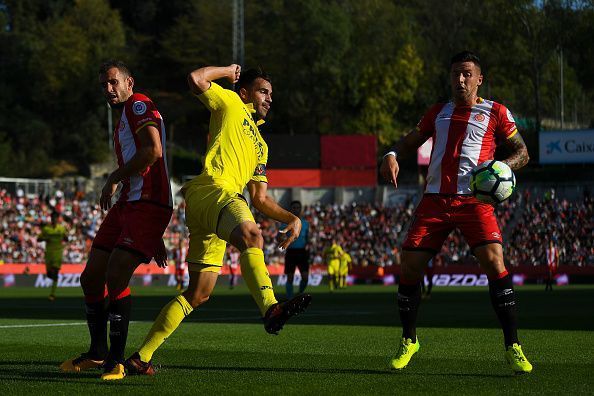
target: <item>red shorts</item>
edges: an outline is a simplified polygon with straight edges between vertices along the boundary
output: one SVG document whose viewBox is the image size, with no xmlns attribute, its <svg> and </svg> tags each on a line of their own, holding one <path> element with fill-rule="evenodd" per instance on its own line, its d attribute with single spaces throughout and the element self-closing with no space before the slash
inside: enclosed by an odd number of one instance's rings
<svg viewBox="0 0 594 396">
<path fill-rule="evenodd" d="M 459 228 L 472 250 L 476 247 L 490 243 L 502 243 L 502 236 L 494 214 L 494 206 L 481 202 L 472 196 L 460 195 L 425 194 L 416 210 L 409 228 L 407 237 L 402 247 L 403 250 L 422 250 L 429 251 L 435 254 L 440 251 L 443 243 L 453 229 Z"/>
<path fill-rule="evenodd" d="M 176 263 L 175 268 L 175 275 L 178 276 L 184 276 L 186 271 L 187 266 L 185 262 L 181 263 Z"/>
<path fill-rule="evenodd" d="M 154 256 L 156 247 L 160 245 L 165 230 L 169 223 L 172 213 L 172 208 L 161 206 L 153 203 L 142 201 L 117 202 L 109 211 L 94 239 L 92 247 L 111 252 L 115 247 L 140 254 L 148 262 Z"/>
</svg>

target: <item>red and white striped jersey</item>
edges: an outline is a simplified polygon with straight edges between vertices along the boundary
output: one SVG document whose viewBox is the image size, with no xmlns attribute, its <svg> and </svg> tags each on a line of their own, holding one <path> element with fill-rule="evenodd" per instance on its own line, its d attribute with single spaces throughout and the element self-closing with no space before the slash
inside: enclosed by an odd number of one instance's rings
<svg viewBox="0 0 594 396">
<path fill-rule="evenodd" d="M 551 246 L 546 248 L 546 255 L 547 263 L 548 267 L 553 270 L 556 270 L 558 266 L 558 250 L 555 246 Z"/>
<path fill-rule="evenodd" d="M 158 129 L 162 147 L 162 157 L 141 173 L 122 180 L 123 187 L 120 193 L 119 201 L 149 201 L 157 204 L 172 207 L 172 196 L 166 160 L 166 139 L 164 122 L 154 104 L 146 95 L 135 93 L 125 102 L 121 117 L 114 131 L 114 147 L 119 168 L 124 166 L 136 153 L 141 144 L 136 132 L 146 126 L 151 125 Z"/>
<path fill-rule="evenodd" d="M 426 113 L 417 126 L 417 130 L 426 138 L 433 137 L 433 144 L 428 171 L 425 193 L 458 194 L 471 194 L 469 183 L 472 169 L 477 165 L 483 162 L 494 158 L 495 149 L 497 144 L 513 136 L 517 130 L 512 114 L 504 105 L 479 98 L 480 102 L 472 106 L 456 106 L 453 102 L 436 104 Z"/>
</svg>

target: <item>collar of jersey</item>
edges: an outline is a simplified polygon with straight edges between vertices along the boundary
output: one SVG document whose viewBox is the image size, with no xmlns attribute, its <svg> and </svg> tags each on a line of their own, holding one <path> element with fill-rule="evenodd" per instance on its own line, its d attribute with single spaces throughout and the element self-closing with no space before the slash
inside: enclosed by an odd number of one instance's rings
<svg viewBox="0 0 594 396">
<path fill-rule="evenodd" d="M 252 115 L 253 118 L 256 112 L 256 111 L 253 105 L 253 103 L 245 103 L 245 105 L 249 111 Z M 265 122 L 263 119 L 257 120 L 256 121 L 254 117 L 254 120 L 257 126 L 259 126 L 265 123 Z"/>
<path fill-rule="evenodd" d="M 481 97 L 477 97 L 477 103 L 475 104 L 482 104 L 484 101 L 485 100 Z M 454 101 L 455 100 L 451 100 L 451 102 L 455 107 L 457 106 Z M 475 105 L 473 104 L 474 105 L 470 106 L 468 107 L 472 107 Z"/>
</svg>

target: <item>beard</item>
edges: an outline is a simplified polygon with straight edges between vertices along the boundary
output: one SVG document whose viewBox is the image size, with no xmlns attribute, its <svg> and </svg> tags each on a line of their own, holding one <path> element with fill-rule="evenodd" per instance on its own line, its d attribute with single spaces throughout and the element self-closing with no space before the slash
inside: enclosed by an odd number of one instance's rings
<svg viewBox="0 0 594 396">
<path fill-rule="evenodd" d="M 108 105 L 113 109 L 115 109 L 120 110 L 124 108 L 125 102 L 119 102 L 115 104 L 112 104 L 108 102 Z"/>
</svg>

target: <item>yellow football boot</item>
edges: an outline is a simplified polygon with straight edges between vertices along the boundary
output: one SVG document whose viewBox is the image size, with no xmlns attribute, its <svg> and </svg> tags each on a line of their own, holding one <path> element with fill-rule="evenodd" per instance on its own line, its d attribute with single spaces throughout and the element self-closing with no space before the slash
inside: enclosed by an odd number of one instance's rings
<svg viewBox="0 0 594 396">
<path fill-rule="evenodd" d="M 67 360 L 60 365 L 60 370 L 64 372 L 79 372 L 92 369 L 100 368 L 103 364 L 105 360 L 99 360 L 91 359 L 86 353 L 82 353 L 79 357 Z"/>
<path fill-rule="evenodd" d="M 105 367 L 105 370 L 101 377 L 102 380 L 118 380 L 123 379 L 126 375 L 125 368 L 124 370 L 124 365 L 120 363 L 116 363 L 113 367 Z"/>
<path fill-rule="evenodd" d="M 516 343 L 512 344 L 514 345 L 508 347 L 507 351 L 505 352 L 505 356 L 506 360 L 515 374 L 521 374 L 530 373 L 533 367 L 532 366 L 525 356 L 520 345 Z"/>
<path fill-rule="evenodd" d="M 420 347 L 420 344 L 417 337 L 416 342 L 413 343 L 412 339 L 408 338 L 409 339 L 402 338 L 398 352 L 396 357 L 391 360 L 391 368 L 396 370 L 400 370 L 406 367 L 415 353 L 419 351 Z"/>
</svg>

